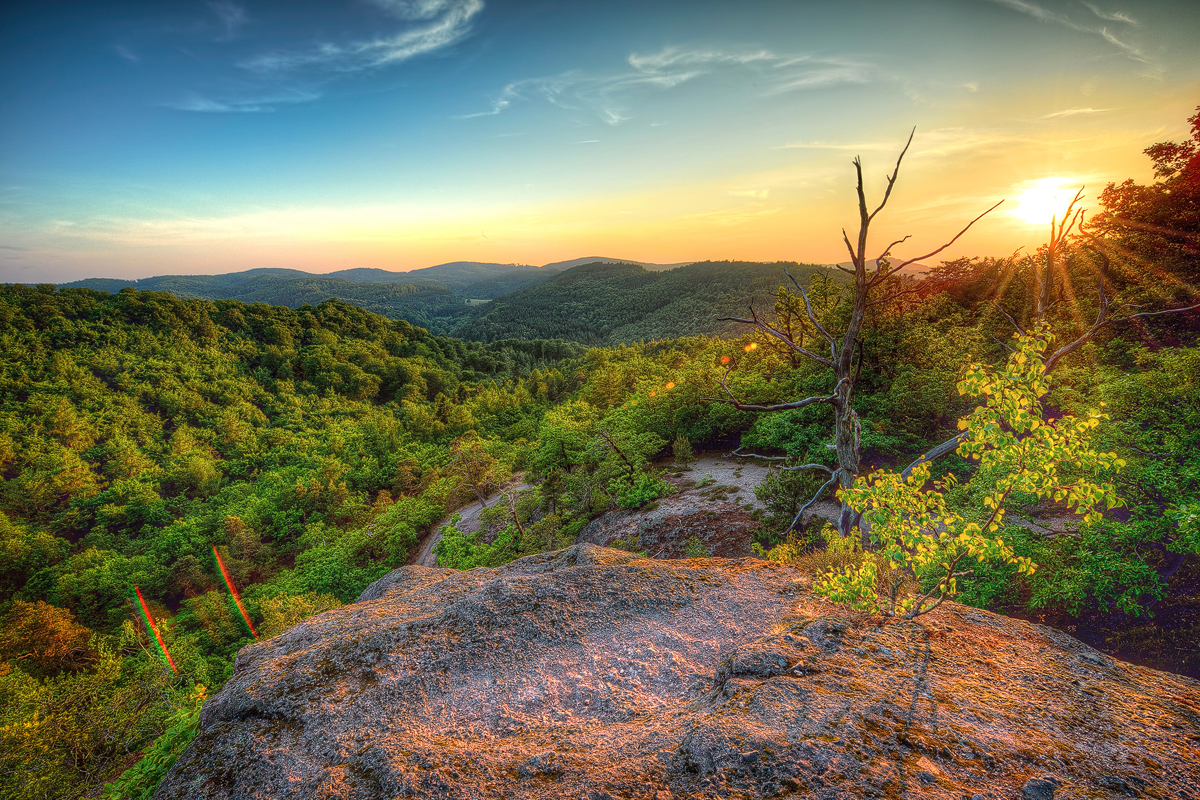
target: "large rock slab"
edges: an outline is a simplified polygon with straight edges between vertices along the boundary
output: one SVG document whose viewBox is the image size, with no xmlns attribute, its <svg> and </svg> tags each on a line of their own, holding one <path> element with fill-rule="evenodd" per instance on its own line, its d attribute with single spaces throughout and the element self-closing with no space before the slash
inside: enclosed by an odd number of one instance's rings
<svg viewBox="0 0 1200 800">
<path fill-rule="evenodd" d="M 1115 661 L 1054 630 L 951 604 L 913 623 L 855 614 L 811 596 L 801 573 L 756 559 L 650 560 L 586 544 L 493 568 L 461 572 L 415 566 L 403 567 L 368 588 L 358 603 L 328 612 L 238 654 L 235 675 L 204 708 L 201 733 L 161 784 L 154 798 L 642 798 L 717 797 L 892 798 L 1200 798 L 1200 683 Z"/>
</svg>

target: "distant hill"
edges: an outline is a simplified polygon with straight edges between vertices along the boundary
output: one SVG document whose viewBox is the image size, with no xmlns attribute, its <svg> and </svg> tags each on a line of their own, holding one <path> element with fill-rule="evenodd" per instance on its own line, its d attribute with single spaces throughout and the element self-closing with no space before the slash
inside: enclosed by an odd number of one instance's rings
<svg viewBox="0 0 1200 800">
<path fill-rule="evenodd" d="M 560 338 L 590 345 L 606 345 L 700 334 L 729 334 L 744 329 L 735 323 L 717 321 L 720 316 L 741 315 L 752 301 L 759 307 L 769 307 L 779 286 L 787 280 L 783 270 L 787 269 L 804 284 L 816 273 L 828 273 L 827 267 L 792 263 L 702 262 L 654 273 L 637 264 L 590 263 L 565 270 L 540 284 L 467 310 L 452 332 L 456 337 L 487 342 L 508 339 Z"/>
<path fill-rule="evenodd" d="M 716 317 L 742 313 L 750 302 L 766 303 L 785 279 L 782 268 L 791 267 L 800 279 L 821 267 L 788 263 L 707 262 L 679 265 L 578 259 L 541 266 L 460 261 L 407 272 L 357 268 L 322 275 L 281 268 L 264 268 L 217 275 L 161 275 L 134 281 L 103 278 L 81 280 L 62 286 L 90 288 L 115 293 L 126 287 L 164 292 L 186 299 L 225 299 L 295 308 L 337 298 L 392 319 L 400 319 L 437 333 L 490 342 L 505 339 L 561 338 L 585 344 L 605 344 L 706 333 L 732 333 L 739 329 L 734 323 L 717 323 Z M 492 301 L 471 306 L 467 301 Z"/>
<path fill-rule="evenodd" d="M 507 273 L 528 273 L 534 275 L 539 273 L 539 267 L 528 265 L 460 261 L 447 263 L 425 268 L 403 272 L 369 268 L 356 268 L 329 273 L 323 277 L 337 278 L 364 283 L 401 283 L 443 286 L 460 293 L 471 284 Z"/>
<path fill-rule="evenodd" d="M 297 308 L 305 304 L 314 305 L 335 297 L 391 319 L 402 319 L 435 332 L 445 330 L 448 320 L 466 308 L 464 300 L 444 285 L 420 285 L 409 283 L 359 282 L 287 269 L 257 269 L 242 272 L 208 276 L 159 276 L 133 281 L 110 279 L 88 279 L 65 284 L 63 288 L 84 287 L 115 293 L 128 286 L 139 290 L 165 292 L 184 299 L 231 300 Z"/>
<path fill-rule="evenodd" d="M 560 271 L 583 265 L 601 262 L 608 263 L 618 263 L 639 265 L 650 271 L 664 271 L 687 265 L 694 262 L 682 262 L 671 264 L 662 264 L 624 259 L 617 259 L 595 256 L 591 256 L 543 265 L 540 269 Z"/>
</svg>

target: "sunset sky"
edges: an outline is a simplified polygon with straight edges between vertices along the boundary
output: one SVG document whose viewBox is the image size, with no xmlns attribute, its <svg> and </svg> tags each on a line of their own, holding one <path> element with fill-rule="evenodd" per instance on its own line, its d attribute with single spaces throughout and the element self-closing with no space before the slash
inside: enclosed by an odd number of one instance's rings
<svg viewBox="0 0 1200 800">
<path fill-rule="evenodd" d="M 320 273 L 357 266 L 404 270 L 458 260 L 543 264 L 592 254 L 664 263 L 711 259 L 844 261 L 839 229 L 856 225 L 852 157 L 862 155 L 871 191 L 877 194 L 911 128 L 918 130 L 888 211 L 879 221 L 876 243 L 914 233 L 910 256 L 932 248 L 998 199 L 1011 198 L 945 255 L 1003 254 L 1039 244 L 1044 228 L 1027 221 L 1018 198 L 1031 187 L 1085 188 L 1093 199 L 1108 181 L 1153 178 L 1143 147 L 1184 136 L 1200 97 L 1200 14 L 1194 1 L 946 0 L 876 2 L 387 0 L 288 2 L 245 0 L 65 3 L 9 2 L 0 15 L 0 281 L 33 282 L 290 267 Z"/>
</svg>

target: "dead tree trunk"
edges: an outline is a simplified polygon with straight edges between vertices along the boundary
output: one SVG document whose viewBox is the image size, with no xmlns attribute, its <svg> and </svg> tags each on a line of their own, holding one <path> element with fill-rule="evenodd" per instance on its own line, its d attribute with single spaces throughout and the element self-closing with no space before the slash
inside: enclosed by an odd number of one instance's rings
<svg viewBox="0 0 1200 800">
<path fill-rule="evenodd" d="M 803 506 L 792 522 L 792 530 L 799 526 L 803 515 L 835 484 L 841 488 L 851 488 L 860 471 L 861 426 L 854 408 L 855 392 L 861 367 L 861 354 L 856 358 L 867 308 L 890 298 L 873 299 L 871 293 L 890 277 L 911 264 L 937 255 L 956 241 L 976 222 L 996 207 L 989 209 L 973 220 L 949 241 L 932 251 L 894 265 L 890 261 L 891 249 L 910 238 L 905 237 L 890 244 L 873 262 L 867 257 L 870 225 L 887 204 L 896 181 L 901 163 L 913 138 L 911 134 L 891 174 L 882 200 L 872 212 L 869 208 L 864 189 L 861 159 L 854 158 L 860 227 L 854 243 L 843 228 L 843 239 L 851 259 L 852 268 L 836 267 L 853 277 L 850 315 L 844 331 L 836 337 L 817 319 L 806 292 L 790 274 L 785 272 L 804 299 L 808 320 L 830 349 L 828 357 L 804 347 L 804 340 L 767 322 L 751 308 L 751 318 L 723 318 L 750 325 L 782 342 L 793 351 L 830 369 L 834 385 L 831 395 L 766 406 L 741 403 L 727 387 L 728 370 L 720 383 L 727 397 L 706 400 L 728 403 L 741 410 L 768 413 L 803 407 L 815 403 L 830 404 L 834 413 L 834 449 L 837 465 L 808 464 L 785 468 L 822 470 L 831 475 L 810 501 Z M 843 537 L 850 536 L 857 524 L 857 514 L 843 502 L 838 521 L 838 531 Z"/>
</svg>

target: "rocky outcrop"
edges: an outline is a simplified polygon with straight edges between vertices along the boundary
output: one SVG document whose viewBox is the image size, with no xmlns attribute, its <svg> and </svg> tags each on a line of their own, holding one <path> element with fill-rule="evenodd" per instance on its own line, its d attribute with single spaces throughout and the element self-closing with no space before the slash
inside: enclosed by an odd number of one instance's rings
<svg viewBox="0 0 1200 800">
<path fill-rule="evenodd" d="M 154 798 L 651 798 L 716 797 L 891 798 L 1200 798 L 1200 683 L 1114 661 L 1060 632 L 950 603 L 914 623 L 857 615 L 813 597 L 793 569 L 753 559 L 651 560 L 586 544 L 493 568 L 459 572 L 409 565 L 369 586 L 359 603 L 328 612 L 239 653 L 234 677 L 204 708 L 201 732 L 161 785 Z"/>
<path fill-rule="evenodd" d="M 577 538 L 580 543 L 610 546 L 619 540 L 624 546 L 645 552 L 650 558 L 671 559 L 684 557 L 689 540 L 697 542 L 712 555 L 730 559 L 751 556 L 751 531 L 761 525 L 745 506 L 720 494 L 712 499 L 697 496 L 693 492 L 660 499 L 653 508 L 612 510 L 590 522 Z"/>
</svg>

